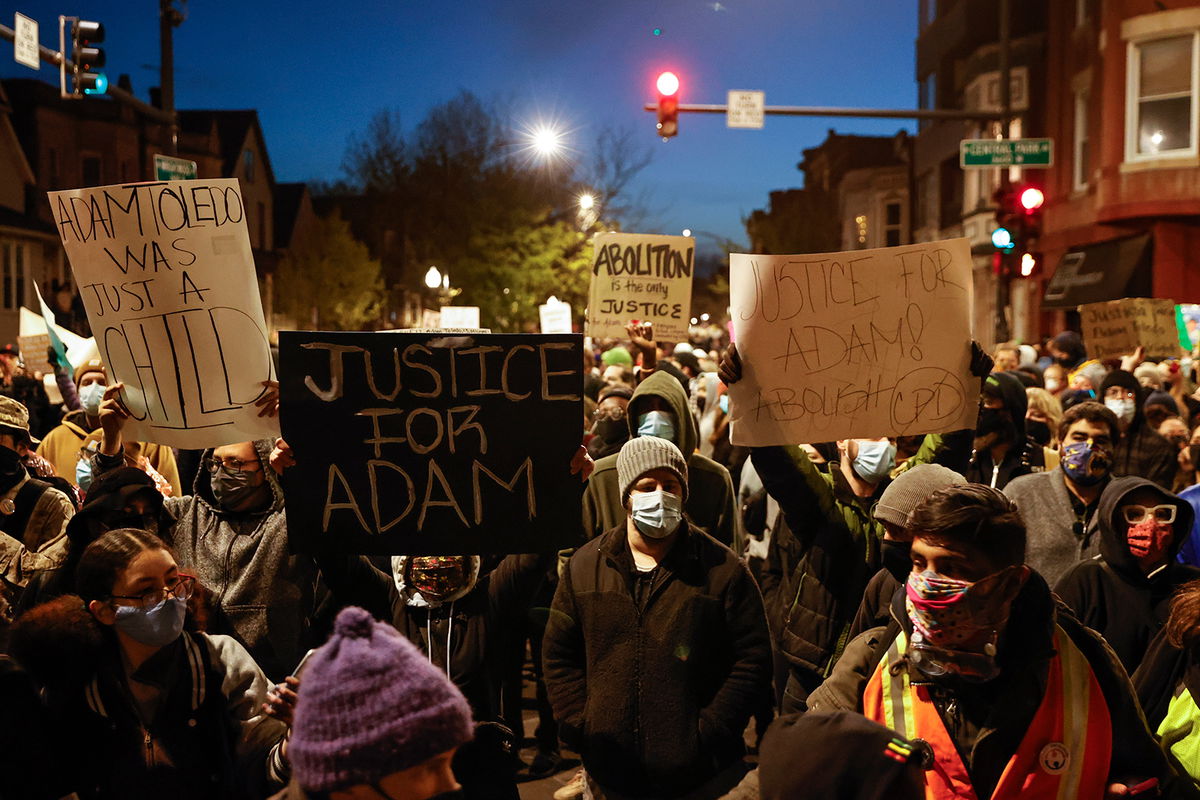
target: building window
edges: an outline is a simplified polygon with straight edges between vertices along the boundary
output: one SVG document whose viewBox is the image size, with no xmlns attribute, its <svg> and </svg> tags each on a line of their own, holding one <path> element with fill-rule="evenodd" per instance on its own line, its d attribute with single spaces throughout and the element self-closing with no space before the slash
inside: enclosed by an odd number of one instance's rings
<svg viewBox="0 0 1200 800">
<path fill-rule="evenodd" d="M 245 178 L 247 182 L 253 183 L 255 179 L 254 164 L 254 155 L 251 149 L 245 149 L 242 156 Z"/>
<path fill-rule="evenodd" d="M 1088 91 L 1076 91 L 1074 98 L 1073 164 L 1073 190 L 1078 191 L 1084 190 L 1088 187 L 1090 168 L 1090 160 L 1088 126 Z"/>
<path fill-rule="evenodd" d="M 859 250 L 867 246 L 868 234 L 868 219 L 866 215 L 860 215 L 855 216 L 856 231 L 857 235 L 856 246 Z"/>
<path fill-rule="evenodd" d="M 25 245 L 11 242 L 5 242 L 0 245 L 0 276 L 3 305 L 4 310 L 18 310 L 23 304 L 25 289 L 25 254 L 26 250 Z"/>
<path fill-rule="evenodd" d="M 902 211 L 900 201 L 893 201 L 885 204 L 884 223 L 885 247 L 900 246 L 902 233 L 901 229 Z"/>
<path fill-rule="evenodd" d="M 102 185 L 101 170 L 101 158 L 93 156 L 83 156 L 81 162 L 82 182 L 82 186 L 87 187 L 93 187 Z"/>
<path fill-rule="evenodd" d="M 1196 154 L 1197 63 L 1200 43 L 1196 31 L 1185 35 L 1130 43 L 1128 54 L 1126 157 L 1128 161 L 1151 160 L 1166 157 L 1190 156 Z"/>
</svg>

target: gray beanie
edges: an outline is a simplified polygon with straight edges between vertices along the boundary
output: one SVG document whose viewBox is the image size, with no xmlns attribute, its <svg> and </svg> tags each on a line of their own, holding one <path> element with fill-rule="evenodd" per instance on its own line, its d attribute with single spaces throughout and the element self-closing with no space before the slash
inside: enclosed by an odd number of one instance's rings
<svg viewBox="0 0 1200 800">
<path fill-rule="evenodd" d="M 906 527 L 909 514 L 932 493 L 945 487 L 965 484 L 969 482 L 959 473 L 937 464 L 920 464 L 902 473 L 889 484 L 880 497 L 872 513 L 876 520 L 889 523 L 900 527 Z"/>
<path fill-rule="evenodd" d="M 687 499 L 688 485 L 687 464 L 680 450 L 670 441 L 655 436 L 638 436 L 625 443 L 619 452 L 617 460 L 617 468 L 621 502 L 624 504 L 634 483 L 644 474 L 655 469 L 666 469 L 675 473 L 679 479 L 683 490 L 683 500 Z"/>
</svg>

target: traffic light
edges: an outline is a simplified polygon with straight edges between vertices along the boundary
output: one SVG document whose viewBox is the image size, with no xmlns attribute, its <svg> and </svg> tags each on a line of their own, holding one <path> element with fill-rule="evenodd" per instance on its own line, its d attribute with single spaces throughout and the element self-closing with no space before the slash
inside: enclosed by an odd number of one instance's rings
<svg viewBox="0 0 1200 800">
<path fill-rule="evenodd" d="M 1027 245 L 1030 240 L 1036 240 L 1041 234 L 1041 213 L 1045 198 L 1043 191 L 1035 185 L 1025 185 L 1019 190 L 1019 203 L 1023 213 L 1022 224 L 1022 239 Z"/>
<path fill-rule="evenodd" d="M 657 117 L 657 133 L 665 139 L 675 136 L 678 131 L 678 96 L 680 85 L 679 78 L 672 72 L 668 71 L 660 74 L 657 79 L 656 86 L 658 94 Z"/>
<path fill-rule="evenodd" d="M 85 94 L 103 94 L 107 92 L 108 82 L 106 74 L 97 70 L 105 65 L 105 51 L 93 45 L 104 42 L 104 26 L 98 22 L 75 19 L 72 28 L 73 95 L 78 96 Z"/>
<path fill-rule="evenodd" d="M 996 224 L 991 234 L 991 242 L 998 252 L 1005 254 L 1013 252 L 1017 245 L 1020 232 L 1020 217 L 1016 210 L 1016 195 L 1011 188 L 1001 187 L 993 194 L 993 200 L 996 204 L 995 219 Z"/>
</svg>

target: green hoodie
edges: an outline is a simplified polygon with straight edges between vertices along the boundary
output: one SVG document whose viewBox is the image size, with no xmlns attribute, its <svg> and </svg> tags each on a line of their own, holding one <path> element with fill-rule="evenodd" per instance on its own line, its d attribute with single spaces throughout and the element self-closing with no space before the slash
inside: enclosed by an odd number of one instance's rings
<svg viewBox="0 0 1200 800">
<path fill-rule="evenodd" d="M 740 524 L 735 503 L 735 494 L 729 474 L 725 467 L 696 452 L 699 440 L 698 425 L 692 414 L 682 387 L 677 378 L 657 370 L 639 384 L 629 404 L 626 417 L 632 436 L 637 436 L 637 420 L 650 396 L 662 398 L 672 410 L 676 425 L 676 444 L 688 460 L 688 496 L 685 506 L 686 514 L 696 526 L 727 546 L 740 548 L 740 536 L 735 535 Z M 583 498 L 583 538 L 588 541 L 625 522 L 626 512 L 621 503 L 616 465 L 618 454 L 612 454 L 597 461 Z"/>
</svg>

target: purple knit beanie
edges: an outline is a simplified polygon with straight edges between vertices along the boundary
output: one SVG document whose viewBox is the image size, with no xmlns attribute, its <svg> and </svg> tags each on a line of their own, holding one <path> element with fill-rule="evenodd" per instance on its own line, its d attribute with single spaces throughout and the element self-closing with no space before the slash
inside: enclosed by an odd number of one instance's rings
<svg viewBox="0 0 1200 800">
<path fill-rule="evenodd" d="M 308 791 L 330 791 L 381 780 L 388 775 L 417 765 L 469 741 L 473 735 L 472 713 L 460 690 L 413 645 L 392 627 L 375 621 L 366 610 L 350 606 L 339 612 L 331 638 L 311 657 L 302 678 L 288 753 L 298 783 Z"/>
</svg>

